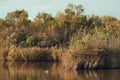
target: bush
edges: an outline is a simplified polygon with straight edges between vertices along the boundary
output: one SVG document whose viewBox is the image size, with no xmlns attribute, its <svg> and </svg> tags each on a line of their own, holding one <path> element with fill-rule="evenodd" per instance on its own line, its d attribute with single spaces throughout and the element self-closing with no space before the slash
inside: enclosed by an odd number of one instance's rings
<svg viewBox="0 0 120 80">
<path fill-rule="evenodd" d="M 27 36 L 26 43 L 28 47 L 36 46 L 38 42 L 37 38 L 35 38 L 31 36 L 29 36 L 28 38 Z"/>
</svg>

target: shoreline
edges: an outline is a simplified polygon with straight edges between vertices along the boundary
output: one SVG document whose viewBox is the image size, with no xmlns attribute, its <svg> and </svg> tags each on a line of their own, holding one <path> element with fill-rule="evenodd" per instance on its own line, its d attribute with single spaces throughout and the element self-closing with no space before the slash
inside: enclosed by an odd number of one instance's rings
<svg viewBox="0 0 120 80">
<path fill-rule="evenodd" d="M 60 63 L 61 65 L 64 69 L 73 70 L 84 70 L 88 69 L 86 70 L 97 69 L 119 69 L 120 67 L 120 62 L 119 64 L 120 58 L 119 60 L 120 54 L 120 53 L 114 53 L 100 52 L 97 54 L 91 54 L 93 53 L 85 54 L 81 54 L 78 56 L 75 55 L 75 52 L 72 52 L 73 55 L 70 55 L 70 53 L 71 52 L 61 51 L 65 53 L 58 53 L 61 54 L 61 58 L 60 56 L 55 58 L 55 56 L 59 56 L 57 54 L 53 56 L 52 54 L 54 53 L 50 53 L 51 54 L 49 55 L 48 55 L 49 53 L 44 53 L 47 54 L 44 56 L 44 60 L 42 57 L 42 59 L 36 58 L 38 59 L 31 58 L 27 58 L 31 56 L 29 53 L 25 60 L 24 61 L 23 57 L 18 57 L 22 59 L 16 59 L 8 57 L 7 57 L 6 61 L 4 58 L 0 58 L 0 61 L 9 62 L 49 62 Z M 39 53 L 39 57 L 41 54 L 42 53 Z M 59 52 L 58 50 L 56 53 Z M 28 52 L 30 52 L 29 49 Z M 49 50 L 48 48 L 47 50 Z"/>
<path fill-rule="evenodd" d="M 41 12 L 37 14 L 34 20 L 30 20 L 28 15 L 30 15 L 24 9 L 20 10 L 17 10 L 10 12 L 7 13 L 5 19 L 0 19 L 0 58 L 2 58 L 6 61 L 22 61 L 26 62 L 30 61 L 34 62 L 35 61 L 56 61 L 60 62 L 63 67 L 64 68 L 77 70 L 78 69 L 86 69 L 107 68 L 111 68 L 120 67 L 120 58 L 119 60 L 120 54 L 120 20 L 114 17 L 107 15 L 106 16 L 88 15 L 84 14 L 84 10 L 82 6 L 83 5 L 77 4 L 79 5 L 71 4 L 72 3 L 68 4 L 64 10 L 55 16 L 53 16 L 49 13 L 43 12 L 45 13 L 41 13 Z"/>
</svg>

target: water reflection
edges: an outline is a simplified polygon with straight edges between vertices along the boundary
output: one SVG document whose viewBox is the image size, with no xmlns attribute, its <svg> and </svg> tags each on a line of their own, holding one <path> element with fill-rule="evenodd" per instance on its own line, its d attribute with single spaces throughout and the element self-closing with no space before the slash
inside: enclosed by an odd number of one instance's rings
<svg viewBox="0 0 120 80">
<path fill-rule="evenodd" d="M 120 70 L 87 70 L 77 71 L 79 72 L 75 71 L 71 71 L 65 70 L 60 67 L 60 65 L 53 63 L 19 63 L 21 62 L 17 63 L 2 63 L 1 61 L 0 66 L 0 80 L 119 80 L 120 78 L 119 73 L 120 75 Z"/>
</svg>

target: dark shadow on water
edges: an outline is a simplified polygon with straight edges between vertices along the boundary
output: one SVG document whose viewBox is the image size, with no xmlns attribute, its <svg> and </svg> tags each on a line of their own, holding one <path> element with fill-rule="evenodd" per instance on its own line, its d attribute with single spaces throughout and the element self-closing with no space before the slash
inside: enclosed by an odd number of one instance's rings
<svg viewBox="0 0 120 80">
<path fill-rule="evenodd" d="M 78 71 L 66 70 L 62 68 L 61 67 L 59 64 L 54 63 L 50 63 L 46 62 L 48 63 L 39 62 L 33 63 L 34 62 L 25 63 L 17 62 L 19 63 L 14 63 L 10 62 L 6 63 L 1 62 L 0 65 L 0 80 L 119 80 L 120 78 L 119 73 L 120 75 L 120 71 L 119 69 L 103 70 L 80 70 Z"/>
</svg>

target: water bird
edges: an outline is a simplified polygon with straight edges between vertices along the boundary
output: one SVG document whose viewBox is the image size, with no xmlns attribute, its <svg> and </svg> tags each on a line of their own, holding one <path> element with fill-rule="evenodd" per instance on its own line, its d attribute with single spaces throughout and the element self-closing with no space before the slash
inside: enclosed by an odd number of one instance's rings
<svg viewBox="0 0 120 80">
<path fill-rule="evenodd" d="M 47 74 L 49 73 L 49 70 L 45 70 L 44 73 Z"/>
</svg>

